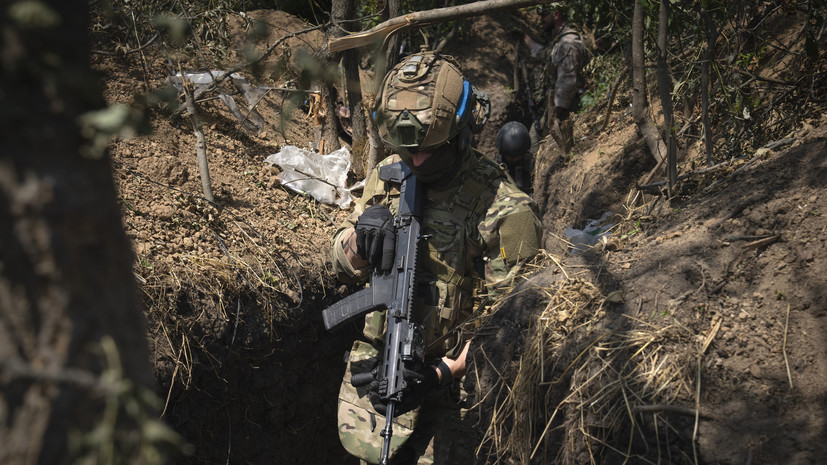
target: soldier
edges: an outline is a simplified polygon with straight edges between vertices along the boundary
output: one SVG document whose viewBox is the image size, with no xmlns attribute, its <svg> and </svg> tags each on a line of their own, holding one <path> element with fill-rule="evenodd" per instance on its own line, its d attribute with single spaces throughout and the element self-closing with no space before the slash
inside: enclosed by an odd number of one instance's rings
<svg viewBox="0 0 827 465">
<path fill-rule="evenodd" d="M 533 98 L 539 108 L 544 108 L 544 113 L 541 119 L 541 127 L 548 126 L 549 131 L 561 149 L 567 154 L 573 146 L 573 125 L 569 117 L 571 112 L 576 111 L 586 83 L 582 71 L 587 59 L 586 53 L 579 34 L 568 26 L 565 15 L 559 9 L 541 10 L 544 31 L 551 39 L 546 47 L 534 41 L 528 34 L 524 34 L 524 41 L 529 48 L 536 65 L 533 70 Z M 536 153 L 541 135 L 532 127 L 532 151 Z"/>
<path fill-rule="evenodd" d="M 510 174 L 519 188 L 530 195 L 533 190 L 532 182 L 533 172 L 533 157 L 529 150 L 532 146 L 529 131 L 521 122 L 512 121 L 505 124 L 498 133 L 495 140 L 496 147 L 498 151 L 497 162 L 505 164 Z"/>
<path fill-rule="evenodd" d="M 472 133 L 480 131 L 487 117 L 487 97 L 464 77 L 457 62 L 451 57 L 423 50 L 404 59 L 384 77 L 372 116 L 384 143 L 396 154 L 382 161 L 369 176 L 361 199 L 334 235 L 331 250 L 333 267 L 339 279 L 349 283 L 364 282 L 382 259 L 368 254 L 373 240 L 381 242 L 384 232 L 381 226 L 398 211 L 400 184 L 380 178 L 380 167 L 402 161 L 426 188 L 421 229 L 427 239 L 418 266 L 413 310 L 425 329 L 425 359 L 434 361 L 412 375 L 425 382 L 410 383 L 419 391 L 407 393 L 414 405 L 401 406 L 403 413 L 394 420 L 391 463 L 472 463 L 475 445 L 463 445 L 473 434 L 453 434 L 462 428 L 461 390 L 459 381 L 465 373 L 465 357 L 472 342 L 462 328 L 474 312 L 481 294 L 493 292 L 517 273 L 522 263 L 537 253 L 540 239 L 540 226 L 535 203 L 515 185 L 498 164 L 471 147 Z M 339 394 L 339 433 L 344 448 L 364 462 L 376 463 L 380 454 L 384 407 L 375 392 L 376 386 L 356 388 L 349 383 L 351 368 L 359 366 L 362 374 L 376 364 L 383 342 L 385 312 L 367 314 L 362 339 L 355 341 L 349 357 L 348 368 Z"/>
</svg>

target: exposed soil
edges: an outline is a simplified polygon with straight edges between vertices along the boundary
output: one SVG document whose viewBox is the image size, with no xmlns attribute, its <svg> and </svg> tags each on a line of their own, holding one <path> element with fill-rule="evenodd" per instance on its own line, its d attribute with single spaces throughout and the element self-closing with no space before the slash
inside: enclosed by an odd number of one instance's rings
<svg viewBox="0 0 827 465">
<path fill-rule="evenodd" d="M 553 345 L 555 366 L 545 366 L 544 380 L 557 380 L 532 391 L 546 400 L 544 417 L 532 418 L 531 448 L 543 442 L 535 461 L 622 463 L 627 453 L 634 463 L 822 463 L 827 455 L 827 247 L 827 128 L 824 113 L 805 118 L 787 135 L 789 143 L 682 181 L 679 195 L 667 202 L 660 195 L 635 196 L 635 185 L 656 165 L 620 98 L 612 111 L 612 123 L 600 133 L 605 105 L 576 117 L 577 146 L 571 157 L 562 154 L 547 140 L 541 149 L 534 194 L 543 216 L 546 267 L 520 286 L 522 295 L 504 303 L 492 321 L 500 336 L 480 335 L 500 373 L 495 377 L 475 351 L 475 367 L 489 387 L 514 382 L 520 355 L 530 352 L 526 343 L 551 299 L 548 289 L 585 296 L 581 315 L 555 314 L 562 338 Z M 135 271 L 144 292 L 158 392 L 165 401 L 164 417 L 192 446 L 185 463 L 358 463 L 340 447 L 336 429 L 336 404 L 344 353 L 358 334 L 355 327 L 329 335 L 320 323 L 320 310 L 352 291 L 334 280 L 328 257 L 329 238 L 348 212 L 296 194 L 281 185 L 263 159 L 286 145 L 310 147 L 315 119 L 304 102 L 292 101 L 290 91 L 271 91 L 257 108 L 265 122 L 259 130 L 247 130 L 217 98 L 199 103 L 215 203 L 203 199 L 190 118 L 159 113 L 152 118 L 152 135 L 116 140 L 110 148 L 127 231 L 136 252 Z M 513 68 L 508 56 L 508 19 L 481 17 L 444 51 L 458 58 L 470 78 L 492 98 L 492 116 L 477 146 L 492 157 L 494 134 L 515 112 L 511 102 Z M 158 89 L 173 71 L 159 53 L 119 57 L 96 55 L 93 65 L 105 75 L 107 101 L 127 103 L 146 85 Z M 247 76 L 256 84 L 285 88 L 297 78 L 295 58 L 319 48 L 323 38 L 315 31 L 289 40 L 262 74 Z M 584 253 L 571 255 L 562 232 L 611 211 L 612 240 Z M 271 26 L 257 44 L 266 44 L 308 25 L 282 12 L 252 12 Z M 601 396 L 589 374 L 614 386 L 629 381 L 627 389 L 616 393 L 614 413 L 576 408 Z M 686 173 L 704 165 L 700 142 L 687 147 L 679 169 Z M 604 446 L 575 435 L 582 412 L 589 412 L 586 431 L 604 430 Z M 652 379 L 644 382 L 626 361 L 639 359 Z M 479 411 L 481 418 L 491 420 L 491 411 Z"/>
</svg>

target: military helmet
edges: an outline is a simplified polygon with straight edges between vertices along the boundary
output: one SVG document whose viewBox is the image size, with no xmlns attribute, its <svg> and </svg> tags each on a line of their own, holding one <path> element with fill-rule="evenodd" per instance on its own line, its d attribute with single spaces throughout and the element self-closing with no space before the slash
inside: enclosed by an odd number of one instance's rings
<svg viewBox="0 0 827 465">
<path fill-rule="evenodd" d="M 496 147 L 500 154 L 506 157 L 515 158 L 524 155 L 531 145 L 531 141 L 529 133 L 526 127 L 521 123 L 516 121 L 512 121 L 505 124 L 498 133 L 495 140 Z"/>
<path fill-rule="evenodd" d="M 474 133 L 478 133 L 487 119 L 490 107 L 487 96 L 470 83 L 463 75 L 458 64 L 453 58 L 430 51 L 423 50 L 405 58 L 386 75 L 382 83 L 373 114 L 381 139 L 394 151 L 413 153 L 418 151 L 435 149 L 454 139 L 467 127 Z"/>
</svg>

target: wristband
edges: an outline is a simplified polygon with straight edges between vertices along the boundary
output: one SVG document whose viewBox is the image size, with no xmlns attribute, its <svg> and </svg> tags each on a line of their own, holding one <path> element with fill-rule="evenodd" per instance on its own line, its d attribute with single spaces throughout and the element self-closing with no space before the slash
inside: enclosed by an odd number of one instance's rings
<svg viewBox="0 0 827 465">
<path fill-rule="evenodd" d="M 449 386 L 453 384 L 454 379 L 451 373 L 450 369 L 444 360 L 440 360 L 439 364 L 435 368 L 440 372 L 441 376 L 440 387 Z"/>
</svg>

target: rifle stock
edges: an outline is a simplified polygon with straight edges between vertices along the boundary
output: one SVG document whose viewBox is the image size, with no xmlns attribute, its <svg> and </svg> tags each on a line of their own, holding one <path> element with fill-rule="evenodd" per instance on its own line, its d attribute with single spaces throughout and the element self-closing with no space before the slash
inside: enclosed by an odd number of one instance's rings
<svg viewBox="0 0 827 465">
<path fill-rule="evenodd" d="M 404 164 L 400 162 L 382 167 L 379 178 L 402 182 L 398 212 L 394 222 L 396 238 L 393 270 L 385 274 L 373 270 L 370 281 L 370 287 L 350 295 L 323 311 L 323 319 L 327 330 L 335 330 L 358 316 L 374 310 L 387 309 L 385 343 L 382 355 L 383 362 L 379 373 L 380 397 L 387 404 L 385 428 L 380 433 L 384 439 L 379 464 L 388 464 L 392 431 L 392 421 L 396 413 L 396 407 L 403 399 L 406 382 L 403 377 L 404 363 L 422 363 L 424 358 L 424 340 L 422 326 L 413 319 L 413 298 L 420 240 L 423 240 L 421 232 L 422 205 L 424 197 L 424 189 Z"/>
</svg>

